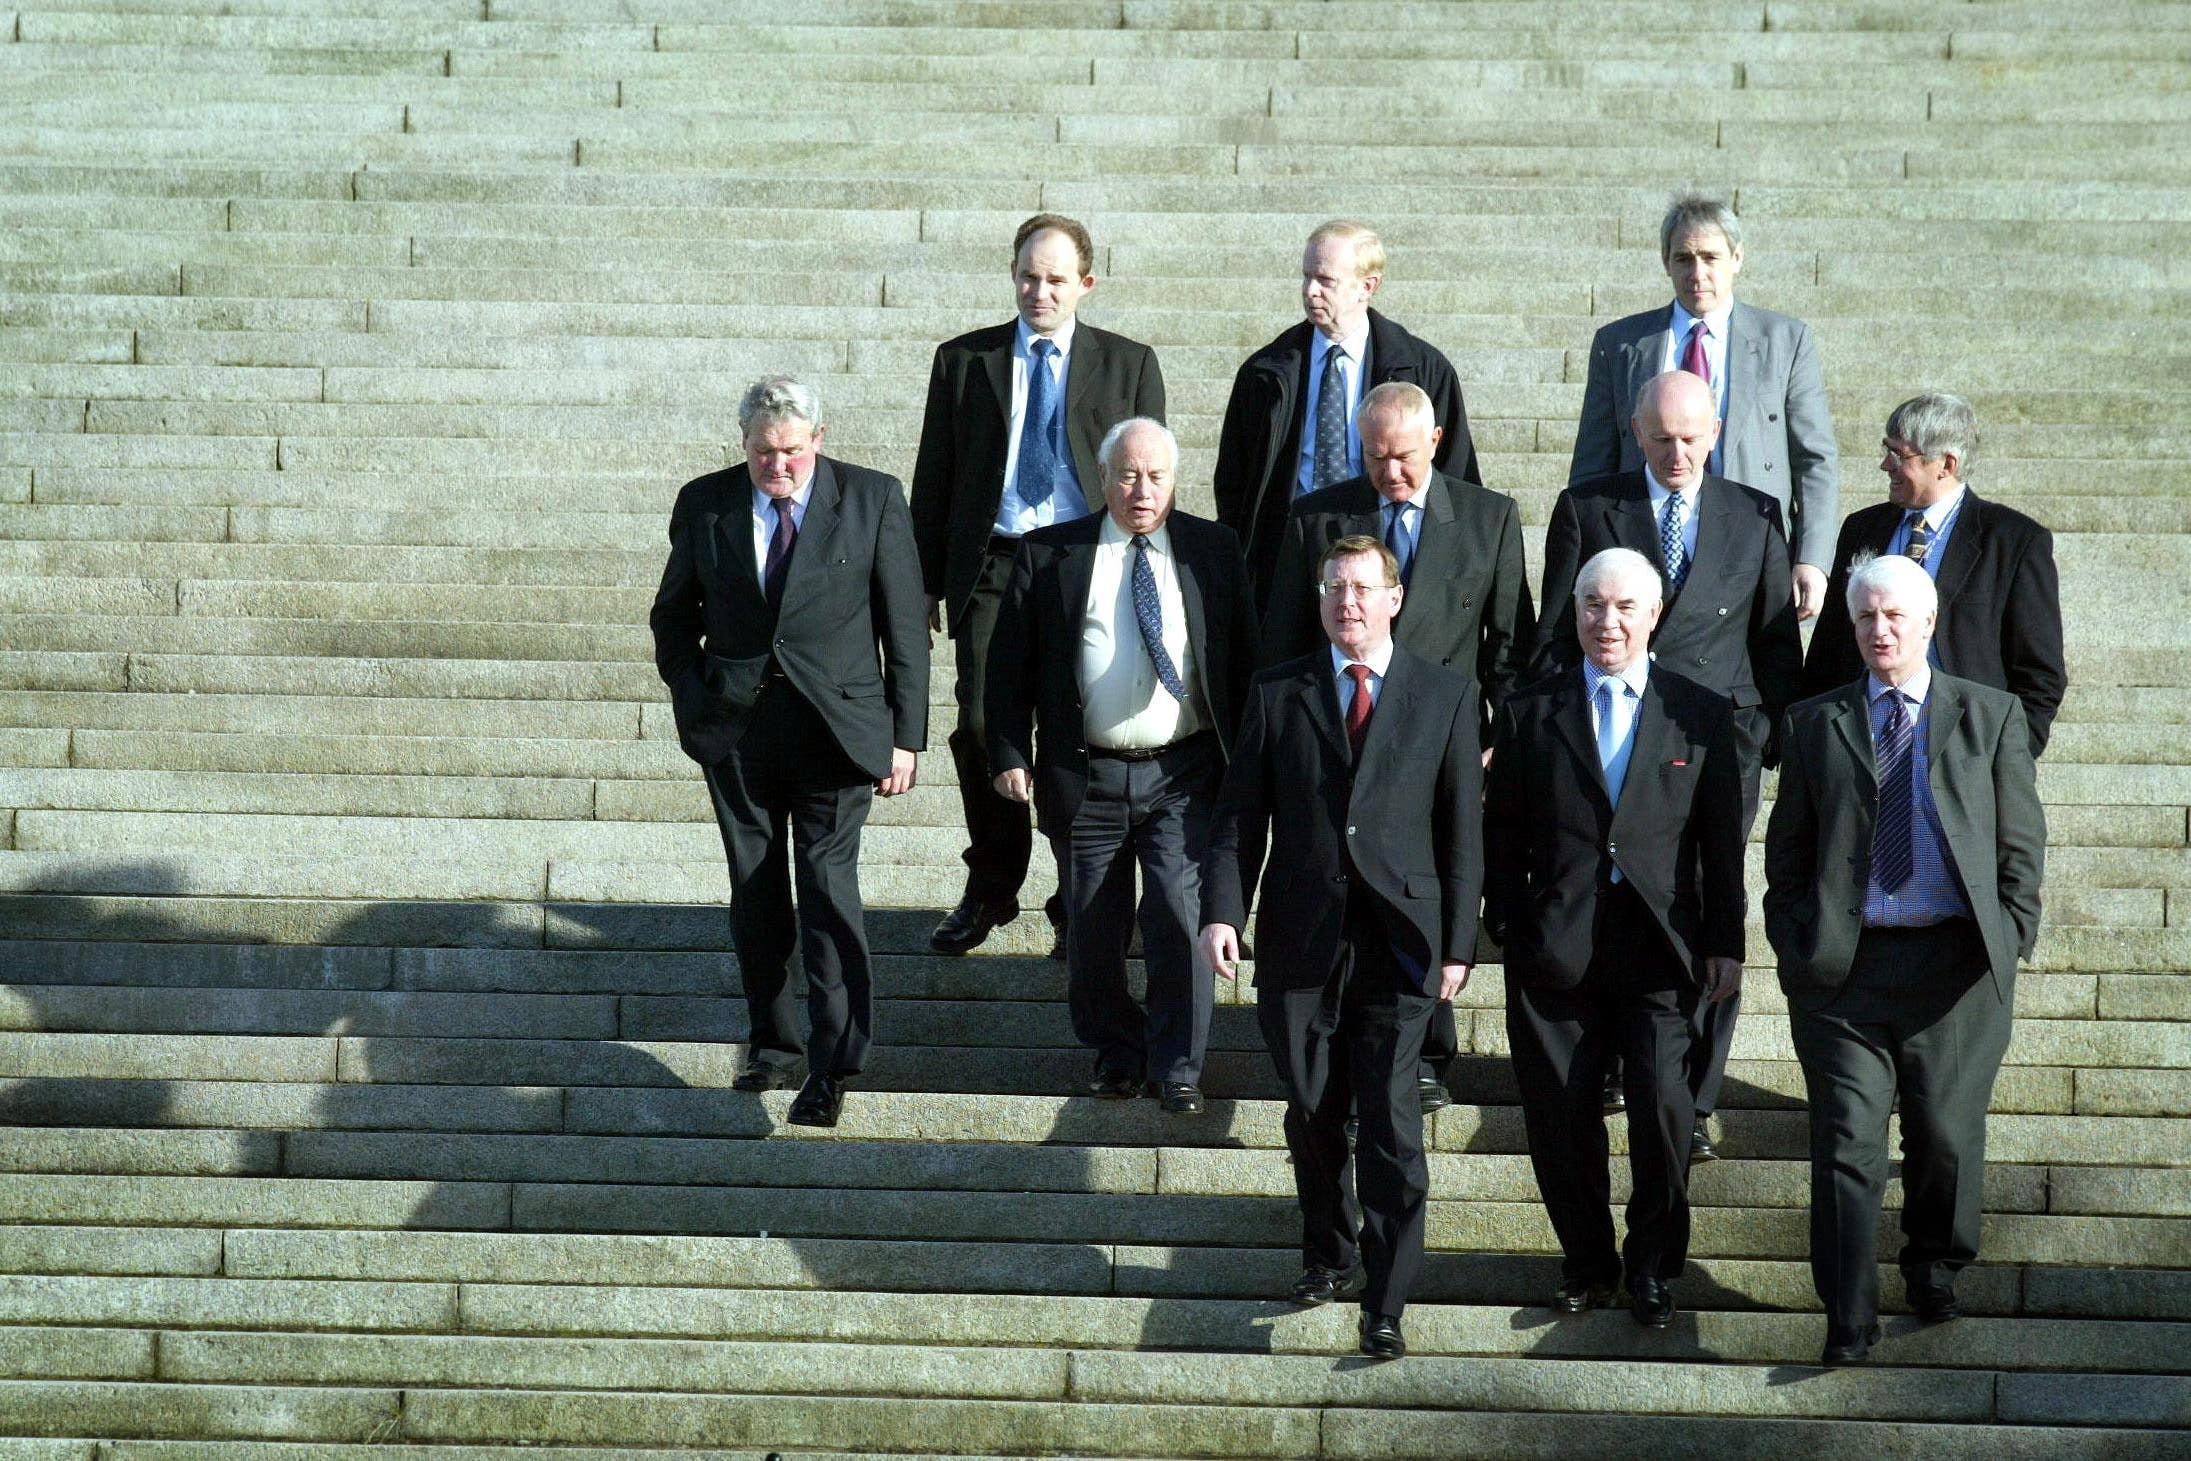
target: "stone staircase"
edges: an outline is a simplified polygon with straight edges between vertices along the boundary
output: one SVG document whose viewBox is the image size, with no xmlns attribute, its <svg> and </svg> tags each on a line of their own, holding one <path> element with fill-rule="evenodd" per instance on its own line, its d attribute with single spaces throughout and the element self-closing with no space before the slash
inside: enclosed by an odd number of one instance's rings
<svg viewBox="0 0 2191 1461">
<path fill-rule="evenodd" d="M 0 0 L 0 1461 L 349 1461 L 374 1444 L 455 1458 L 822 1452 L 1175 1457 L 1666 1456 L 2158 1457 L 2191 1453 L 2191 940 L 2178 913 L 2191 881 L 2191 676 L 2182 608 L 2191 574 L 2191 4 L 1313 0 L 301 0 Z M 1362 215 L 1393 248 L 1385 306 L 1456 359 L 1489 482 L 1521 500 L 1533 557 L 1565 468 L 1594 324 L 1663 299 L 1655 220 L 1687 184 L 1733 188 L 1751 235 L 1743 296 L 1808 317 L 1820 335 L 1852 508 L 1880 495 L 1870 459 L 1888 406 L 1926 386 L 1969 394 L 1986 433 L 1975 481 L 2058 531 L 2073 687 L 2040 777 L 2053 831 L 2044 934 L 1993 1113 L 1985 1261 L 1963 1281 L 1969 1319 L 1925 1332 L 1895 1319 L 1871 1369 L 1825 1373 L 1806 1267 L 1801 1085 L 1768 967 L 1756 963 L 1721 1122 L 1728 1159 L 1697 1171 L 1696 1257 L 1672 1334 L 1646 1337 L 1617 1311 L 1552 1323 L 1553 1242 L 1528 1171 L 1493 968 L 1464 995 L 1456 1104 L 1433 1120 L 1431 1247 L 1401 1365 L 1358 1365 L 1349 1314 L 1274 1303 L 1297 1263 L 1278 1102 L 1243 991 L 1221 990 L 1203 1119 L 1059 1097 L 1086 1068 L 1029 916 L 965 961 L 921 952 L 960 875 L 949 757 L 925 756 L 920 790 L 879 808 L 866 842 L 883 1049 L 834 1134 L 783 1127 L 784 1099 L 728 1092 L 745 1024 L 728 966 L 722 855 L 654 674 L 644 623 L 676 485 L 735 458 L 733 404 L 754 375 L 794 368 L 820 385 L 836 453 L 909 475 L 928 352 L 944 336 L 1007 315 L 1010 229 L 1038 207 L 1084 216 L 1100 248 L 1090 318 L 1158 345 L 1198 510 L 1231 371 L 1294 315 L 1298 241 L 1323 216 Z"/>
</svg>

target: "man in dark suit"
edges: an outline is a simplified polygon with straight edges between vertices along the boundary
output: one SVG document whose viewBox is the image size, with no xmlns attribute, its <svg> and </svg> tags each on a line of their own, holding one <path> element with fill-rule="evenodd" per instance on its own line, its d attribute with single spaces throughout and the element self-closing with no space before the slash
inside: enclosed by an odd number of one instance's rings
<svg viewBox="0 0 2191 1461">
<path fill-rule="evenodd" d="M 1431 464 L 1449 477 L 1482 482 L 1456 372 L 1444 354 L 1369 307 L 1387 265 L 1380 237 L 1361 223 L 1336 219 L 1311 234 L 1301 266 L 1304 319 L 1252 354 L 1237 372 L 1221 427 L 1214 481 L 1218 518 L 1242 536 L 1259 610 L 1269 597 L 1289 506 L 1297 496 L 1361 475 L 1365 467 L 1354 408 L 1373 387 L 1389 382 L 1410 382 L 1429 395 L 1439 435 Z"/>
<path fill-rule="evenodd" d="M 1193 1114 L 1204 1107 L 1199 1084 L 1213 1002 L 1211 972 L 1196 965 L 1200 867 L 1225 757 L 1256 662 L 1254 622 L 1236 536 L 1227 528 L 1173 509 L 1178 447 L 1161 423 L 1135 417 L 1111 429 L 1098 453 L 1107 511 L 1026 535 L 1003 601 L 989 657 L 986 718 L 996 790 L 1012 802 L 1034 802 L 1038 827 L 1052 842 L 1067 894 L 1067 959 L 1074 1034 L 1097 1053 L 1089 1095 L 1131 1099 L 1148 1087 L 1168 1113 Z M 1145 1010 L 1127 989 L 1136 861 L 1142 869 L 1141 915 L 1148 1003 Z"/>
<path fill-rule="evenodd" d="M 1584 661 L 1518 692 L 1502 707 L 1486 795 L 1486 921 L 1506 949 L 1507 1025 L 1536 1177 L 1565 1258 L 1554 1309 L 1578 1313 L 1607 1303 L 1625 1270 L 1631 1313 L 1645 1327 L 1664 1328 L 1675 1314 L 1670 1284 L 1684 1268 L 1690 1228 L 1686 1176 L 1694 1107 L 1687 1075 L 1694 1005 L 1731 999 L 1739 989 L 1744 938 L 1742 783 L 1747 741 L 1725 698 L 1652 662 L 1647 647 L 1662 607 L 1659 575 L 1643 555 L 1617 546 L 1597 552 L 1576 574 L 1568 620 L 1576 625 Z M 1631 1183 L 1625 1250 L 1617 1254 L 1608 1206 L 1607 1135 L 1597 1101 L 1605 1065 L 1617 1055 L 1625 1068 Z"/>
<path fill-rule="evenodd" d="M 1054 214 L 1038 214 L 1021 225 L 1014 240 L 1012 265 L 1019 310 L 1017 321 L 970 332 L 938 346 L 931 373 L 911 496 L 914 535 L 932 620 L 943 613 L 956 651 L 958 723 L 949 737 L 969 836 L 965 895 L 934 930 L 931 947 L 942 953 L 962 954 L 981 944 L 995 926 L 1014 920 L 1033 845 L 1026 808 L 996 794 L 985 752 L 985 663 L 997 612 L 1020 536 L 1029 531 L 1103 511 L 1095 451 L 1112 424 L 1132 416 L 1164 417 L 1164 387 L 1155 355 L 1146 345 L 1076 322 L 1077 305 L 1095 285 L 1092 242 L 1080 222 Z"/>
<path fill-rule="evenodd" d="M 927 732 L 929 645 L 905 499 L 897 479 L 818 455 L 825 428 L 813 390 L 790 377 L 771 377 L 748 389 L 738 410 L 746 464 L 697 478 L 680 490 L 670 522 L 670 554 L 650 616 L 659 673 L 670 689 L 682 748 L 703 767 L 729 863 L 733 935 L 750 1021 L 747 1063 L 733 1087 L 754 1093 L 788 1085 L 800 1056 L 796 997 L 787 975 L 795 940 L 802 956 L 811 1033 L 805 1050 L 808 1073 L 787 1117 L 793 1124 L 835 1126 L 847 1083 L 860 1072 L 872 1033 L 871 979 L 857 867 L 862 828 L 873 797 L 910 791 Z"/>
<path fill-rule="evenodd" d="M 1977 447 L 1975 412 L 1961 397 L 1935 391 L 1904 401 L 1888 418 L 1880 467 L 1888 479 L 1888 501 L 1854 512 L 1843 526 L 1835 553 L 1831 591 L 1837 604 L 1845 594 L 1852 563 L 1865 554 L 1903 554 L 1921 565 L 1935 582 L 1941 622 L 1929 653 L 1934 668 L 2015 695 L 2025 708 L 2032 755 L 2042 754 L 2067 685 L 2058 579 L 2050 532 L 2028 516 L 1976 495 L 1963 480 Z M 1837 615 L 1820 620 L 1804 665 L 1804 693 L 1817 694 L 1843 686 L 1862 671 L 1858 639 L 1846 620 Z"/>
<path fill-rule="evenodd" d="M 1799 319 L 1737 302 L 1733 287 L 1744 262 L 1741 222 L 1726 201 L 1687 195 L 1674 202 L 1661 224 L 1661 259 L 1677 297 L 1667 306 L 1622 318 L 1600 329 L 1592 341 L 1585 393 L 1570 470 L 1571 485 L 1634 470 L 1642 460 L 1627 427 L 1646 381 L 1677 368 L 1697 374 L 1712 387 L 1721 433 L 1708 470 L 1762 492 L 1777 501 L 1794 555 L 1793 585 L 1800 619 L 1815 618 L 1826 599 L 1826 573 L 1838 517 L 1838 452 L 1812 333 Z"/>
<path fill-rule="evenodd" d="M 1348 1283 L 1358 1260 L 1366 1273 L 1359 1338 L 1363 1352 L 1382 1360 L 1406 1353 L 1400 1322 L 1423 1249 L 1428 1179 L 1416 1082 L 1420 1047 L 1434 1004 L 1464 988 L 1474 957 L 1482 874 L 1478 693 L 1470 679 L 1395 646 L 1390 629 L 1404 596 L 1392 552 L 1374 537 L 1339 539 L 1324 556 L 1322 602 L 1328 645 L 1256 676 L 1225 782 L 1202 881 L 1203 952 L 1218 973 L 1233 973 L 1246 906 L 1241 850 L 1249 828 L 1269 824 L 1271 855 L 1263 878 L 1256 936 L 1257 1017 L 1288 1094 L 1284 1125 L 1303 1217 L 1304 1271 L 1291 1293 L 1298 1304 L 1328 1303 Z M 1350 1111 L 1359 1115 L 1359 1139 L 1350 1158 L 1346 1127 Z"/>
<path fill-rule="evenodd" d="M 1888 1123 L 1898 1104 L 1904 1193 L 1900 1266 L 1910 1308 L 1928 1324 L 1959 1315 L 1954 1277 L 1976 1257 L 1980 1238 L 1986 1115 L 1993 1083 L 2010 1039 L 2017 959 L 2030 955 L 2038 932 L 2046 827 L 2036 788 L 2026 708 L 2011 694 L 1936 670 L 1927 662 L 1939 605 L 1932 579 L 1907 556 L 1869 558 L 1849 574 L 1846 601 L 1866 673 L 1790 710 L 1775 805 L 1767 827 L 1764 914 L 1809 1099 L 1811 1161 L 1810 1244 L 1814 1283 L 1828 1318 L 1822 1364 L 1860 1363 L 1878 1340 L 1877 1228 L 1888 1169 Z"/>
<path fill-rule="evenodd" d="M 1435 469 L 1442 439 L 1432 398 L 1409 381 L 1393 381 L 1372 388 L 1357 411 L 1363 474 L 1296 498 L 1289 511 L 1263 624 L 1265 662 L 1290 660 L 1324 643 L 1316 590 L 1320 561 L 1332 543 L 1354 534 L 1379 538 L 1394 551 L 1407 595 L 1393 635 L 1402 649 L 1475 678 L 1488 716 L 1520 681 L 1535 629 L 1517 506 L 1510 497 Z M 1418 1088 L 1426 1113 L 1450 1104 L 1445 1072 L 1458 1053 L 1458 1034 L 1450 1004 L 1440 1003 L 1426 1041 Z"/>
<path fill-rule="evenodd" d="M 1574 665 L 1585 655 L 1578 642 L 1574 590 L 1576 566 L 1607 547 L 1630 547 L 1650 561 L 1671 593 L 1649 644 L 1655 662 L 1730 699 L 1752 755 L 1744 776 L 1744 837 L 1759 802 L 1760 766 L 1774 761 L 1773 727 L 1798 690 L 1802 654 L 1778 507 L 1768 496 L 1706 471 L 1719 428 L 1710 389 L 1691 372 L 1675 370 L 1651 379 L 1638 394 L 1633 430 L 1643 465 L 1635 471 L 1570 485 L 1556 501 L 1546 535 L 1543 628 L 1535 667 L 1541 674 Z M 1691 1077 L 1696 1113 L 1691 1158 L 1708 1161 L 1717 1155 L 1707 1126 L 1717 1104 L 1740 1003 L 1736 997 L 1703 1004 Z M 1616 1064 L 1603 1099 L 1608 1109 L 1621 1109 L 1625 1099 Z"/>
</svg>

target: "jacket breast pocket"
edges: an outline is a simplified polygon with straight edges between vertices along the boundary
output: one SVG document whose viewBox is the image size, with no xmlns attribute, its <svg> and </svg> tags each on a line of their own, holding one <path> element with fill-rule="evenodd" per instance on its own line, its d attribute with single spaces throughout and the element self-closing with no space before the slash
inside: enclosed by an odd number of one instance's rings
<svg viewBox="0 0 2191 1461">
<path fill-rule="evenodd" d="M 1403 878 L 1403 895 L 1409 899 L 1436 900 L 1442 896 L 1444 886 L 1436 876 L 1425 874 L 1409 874 Z"/>
</svg>

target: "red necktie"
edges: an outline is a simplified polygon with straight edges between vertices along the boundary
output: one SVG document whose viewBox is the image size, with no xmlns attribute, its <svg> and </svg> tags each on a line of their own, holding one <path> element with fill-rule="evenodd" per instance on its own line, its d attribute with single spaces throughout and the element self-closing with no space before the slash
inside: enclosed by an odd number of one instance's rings
<svg viewBox="0 0 2191 1461">
<path fill-rule="evenodd" d="M 1692 324 L 1681 363 L 1681 369 L 1697 376 L 1710 385 L 1712 379 L 1709 361 L 1705 346 L 1705 340 L 1709 333 L 1708 327 L 1701 319 Z"/>
<path fill-rule="evenodd" d="M 1369 682 L 1372 672 L 1368 666 L 1358 663 L 1349 663 L 1344 671 L 1354 682 L 1354 690 L 1345 722 L 1345 728 L 1353 755 L 1358 761 L 1373 708 Z"/>
</svg>

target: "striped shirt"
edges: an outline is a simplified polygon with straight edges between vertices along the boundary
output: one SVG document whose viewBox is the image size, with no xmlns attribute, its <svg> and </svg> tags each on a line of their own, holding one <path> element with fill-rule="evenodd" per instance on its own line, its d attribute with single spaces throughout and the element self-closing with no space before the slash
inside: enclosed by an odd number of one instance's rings
<svg viewBox="0 0 2191 1461">
<path fill-rule="evenodd" d="M 1861 925 L 1868 928 L 1917 928 L 1972 916 L 1943 833 L 1929 782 L 1929 694 L 1932 671 L 1925 667 L 1897 690 L 1867 675 L 1867 695 L 1871 733 L 1876 757 L 1890 710 L 1890 695 L 1902 694 L 1913 721 L 1910 766 L 1913 794 L 1911 827 L 1912 875 L 1896 894 L 1884 893 L 1875 875 L 1868 874 Z"/>
</svg>

